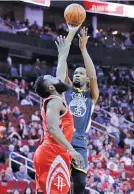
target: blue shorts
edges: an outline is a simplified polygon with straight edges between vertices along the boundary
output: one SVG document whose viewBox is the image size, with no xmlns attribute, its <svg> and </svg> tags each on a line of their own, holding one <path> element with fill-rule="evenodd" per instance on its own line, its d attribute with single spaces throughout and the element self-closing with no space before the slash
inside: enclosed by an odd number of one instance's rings
<svg viewBox="0 0 134 194">
<path fill-rule="evenodd" d="M 81 171 L 85 173 L 87 173 L 88 162 L 87 149 L 83 148 L 74 147 L 75 150 L 81 154 L 84 160 L 85 164 L 85 169 L 82 169 L 78 167 L 74 160 L 72 162 L 72 166 L 77 170 Z"/>
</svg>

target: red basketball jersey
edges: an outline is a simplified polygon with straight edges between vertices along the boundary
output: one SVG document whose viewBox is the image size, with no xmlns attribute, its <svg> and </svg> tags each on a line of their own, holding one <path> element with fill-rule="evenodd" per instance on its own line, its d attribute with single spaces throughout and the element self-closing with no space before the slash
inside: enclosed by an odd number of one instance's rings
<svg viewBox="0 0 134 194">
<path fill-rule="evenodd" d="M 71 142 L 74 130 L 74 124 L 72 115 L 64 100 L 64 99 L 61 98 L 57 96 L 52 95 L 47 98 L 43 100 L 43 105 L 41 114 L 43 119 L 44 125 L 44 142 L 45 144 L 49 143 L 50 144 L 56 144 L 59 148 L 59 144 L 57 143 L 49 132 L 47 122 L 46 116 L 45 107 L 48 101 L 52 99 L 53 98 L 60 98 L 65 106 L 66 106 L 66 112 L 60 116 L 60 124 L 59 126 L 67 140 L 70 142 Z"/>
</svg>

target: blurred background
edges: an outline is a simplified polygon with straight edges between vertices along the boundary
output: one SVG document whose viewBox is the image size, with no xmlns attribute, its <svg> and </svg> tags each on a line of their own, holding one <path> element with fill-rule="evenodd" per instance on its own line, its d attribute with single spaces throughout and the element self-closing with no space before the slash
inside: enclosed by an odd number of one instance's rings
<svg viewBox="0 0 134 194">
<path fill-rule="evenodd" d="M 44 135 L 40 110 L 42 100 L 34 93 L 34 82 L 38 76 L 48 74 L 55 76 L 57 63 L 57 50 L 54 42 L 60 34 L 67 36 L 68 29 L 63 16 L 66 6 L 76 1 L 26 0 L 23 1 L 0 1 L 0 194 L 5 194 L 9 193 L 14 194 L 31 194 L 35 193 L 35 187 L 33 163 L 32 159 L 35 151 Z M 88 15 L 84 24 L 88 29 L 88 33 L 90 37 L 87 45 L 88 51 L 95 65 L 97 73 L 100 95 L 99 99 L 92 117 L 92 124 L 91 129 L 88 135 L 88 156 L 89 163 L 87 181 L 87 186 L 84 193 L 99 194 L 134 194 L 134 1 L 96 1 L 92 0 L 82 1 L 77 2 L 85 7 Z M 78 37 L 76 36 L 73 41 L 68 59 L 69 75 L 72 80 L 74 69 L 83 65 L 83 61 L 81 55 L 78 45 Z"/>
</svg>

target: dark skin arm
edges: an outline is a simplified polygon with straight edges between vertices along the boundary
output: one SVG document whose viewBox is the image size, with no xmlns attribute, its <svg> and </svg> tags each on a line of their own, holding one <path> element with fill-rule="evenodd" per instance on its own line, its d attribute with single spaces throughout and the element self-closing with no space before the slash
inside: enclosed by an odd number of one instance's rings
<svg viewBox="0 0 134 194">
<path fill-rule="evenodd" d="M 98 85 L 97 81 L 96 72 L 94 65 L 91 58 L 88 53 L 86 46 L 89 36 L 88 38 L 87 34 L 87 30 L 84 26 L 84 28 L 82 28 L 79 36 L 79 47 L 81 51 L 83 58 L 89 81 L 89 87 L 91 92 L 92 98 L 93 103 L 96 104 L 97 101 L 99 96 L 99 92 Z M 68 71 L 67 69 L 66 75 L 65 82 L 71 86 L 72 86 L 72 83 L 68 76 Z"/>
<path fill-rule="evenodd" d="M 63 131 L 59 128 L 60 120 L 60 111 L 65 112 L 65 107 L 62 102 L 61 99 L 57 98 L 53 98 L 55 99 L 50 100 L 47 105 L 46 115 L 48 126 L 49 131 L 53 137 L 57 142 L 57 143 L 65 148 L 70 153 L 72 157 L 76 162 L 78 166 L 83 168 L 84 166 L 84 162 L 82 156 L 77 152 L 75 150 L 72 146 L 67 140 L 62 132 Z"/>
</svg>

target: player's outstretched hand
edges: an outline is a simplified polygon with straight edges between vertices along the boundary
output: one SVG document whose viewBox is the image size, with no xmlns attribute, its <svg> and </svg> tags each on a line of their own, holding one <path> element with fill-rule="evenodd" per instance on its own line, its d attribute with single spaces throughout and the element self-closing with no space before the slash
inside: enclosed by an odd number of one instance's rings
<svg viewBox="0 0 134 194">
<path fill-rule="evenodd" d="M 84 169 L 85 167 L 85 163 L 83 158 L 81 154 L 74 150 L 72 150 L 69 152 L 72 157 L 75 161 L 75 162 L 78 167 L 79 168 Z"/>
<path fill-rule="evenodd" d="M 70 49 L 70 45 L 72 44 L 67 43 L 65 36 L 59 35 L 61 36 L 57 37 L 57 41 L 55 41 L 55 43 L 57 47 L 59 55 L 60 56 L 68 56 L 69 51 Z"/>
<path fill-rule="evenodd" d="M 83 27 L 80 32 L 80 34 L 78 34 L 79 40 L 79 46 L 81 50 L 81 51 L 86 48 L 87 43 L 89 36 L 87 35 L 88 29 L 84 27 Z"/>
</svg>

